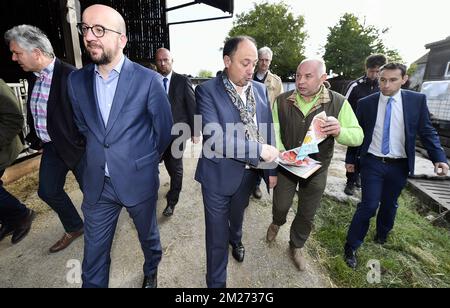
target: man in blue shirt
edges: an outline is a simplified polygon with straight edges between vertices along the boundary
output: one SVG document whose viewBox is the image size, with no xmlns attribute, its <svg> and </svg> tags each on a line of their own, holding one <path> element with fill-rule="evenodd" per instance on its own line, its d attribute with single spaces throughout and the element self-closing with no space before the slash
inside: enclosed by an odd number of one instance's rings
<svg viewBox="0 0 450 308">
<path fill-rule="evenodd" d="M 389 232 L 393 229 L 398 205 L 397 200 L 406 184 L 408 175 L 414 173 L 416 135 L 420 136 L 422 143 L 426 149 L 438 175 L 447 175 L 449 168 L 446 156 L 440 144 L 439 138 L 431 123 L 425 95 L 410 91 L 401 89 L 408 79 L 406 72 L 406 66 L 398 63 L 389 63 L 380 68 L 380 87 L 381 93 L 376 93 L 359 101 L 357 111 L 357 118 L 364 132 L 364 138 L 360 153 L 361 161 L 362 199 L 357 208 L 348 231 L 345 247 L 345 261 L 350 268 L 357 268 L 356 250 L 362 245 L 369 228 L 371 218 L 377 214 L 375 242 L 382 244 L 386 243 Z M 357 154 L 354 150 L 349 156 L 349 164 L 355 163 Z"/>
</svg>

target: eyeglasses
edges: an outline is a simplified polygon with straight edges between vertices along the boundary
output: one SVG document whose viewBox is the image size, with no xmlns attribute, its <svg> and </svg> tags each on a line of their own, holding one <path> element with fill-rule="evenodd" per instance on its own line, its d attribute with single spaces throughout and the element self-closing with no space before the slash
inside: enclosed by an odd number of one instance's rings
<svg viewBox="0 0 450 308">
<path fill-rule="evenodd" d="M 100 38 L 104 36 L 106 31 L 110 31 L 121 35 L 122 33 L 119 32 L 111 29 L 108 29 L 100 25 L 94 25 L 90 27 L 87 25 L 83 23 L 78 23 L 77 25 L 77 29 L 80 35 L 86 36 L 88 32 L 89 28 L 90 29 L 95 37 Z"/>
</svg>

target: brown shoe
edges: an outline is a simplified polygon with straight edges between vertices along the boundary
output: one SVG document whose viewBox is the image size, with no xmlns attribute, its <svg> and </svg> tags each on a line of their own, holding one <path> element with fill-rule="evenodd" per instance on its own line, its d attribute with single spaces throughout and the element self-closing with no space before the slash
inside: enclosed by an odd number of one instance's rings
<svg viewBox="0 0 450 308">
<path fill-rule="evenodd" d="M 291 252 L 291 256 L 296 266 L 299 271 L 305 271 L 306 269 L 306 259 L 304 258 L 302 248 L 290 248 Z"/>
<path fill-rule="evenodd" d="M 80 230 L 75 232 L 65 233 L 61 239 L 54 245 L 49 249 L 50 254 L 51 253 L 55 253 L 60 251 L 68 247 L 76 238 L 80 237 L 84 232 L 84 228 Z"/>
<path fill-rule="evenodd" d="M 274 241 L 277 235 L 280 228 L 281 227 L 272 223 L 269 227 L 267 231 L 266 241 L 270 243 L 270 242 Z"/>
</svg>

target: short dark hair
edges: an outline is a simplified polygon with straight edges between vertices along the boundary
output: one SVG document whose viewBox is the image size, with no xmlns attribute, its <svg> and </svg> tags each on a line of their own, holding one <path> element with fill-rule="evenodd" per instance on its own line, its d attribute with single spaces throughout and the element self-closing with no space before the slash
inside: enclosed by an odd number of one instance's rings
<svg viewBox="0 0 450 308">
<path fill-rule="evenodd" d="M 395 70 L 399 69 L 401 71 L 402 77 L 406 77 L 405 76 L 407 72 L 407 68 L 406 65 L 399 63 L 395 62 L 391 62 L 384 65 L 380 68 L 380 72 L 384 71 L 385 70 Z"/>
<path fill-rule="evenodd" d="M 385 55 L 381 54 L 374 54 L 367 57 L 365 63 L 366 69 L 380 67 L 386 64 L 387 63 L 387 59 Z"/>
<path fill-rule="evenodd" d="M 255 47 L 257 46 L 256 40 L 253 38 L 249 36 L 237 36 L 235 37 L 229 38 L 225 43 L 223 50 L 223 57 L 227 56 L 232 57 L 235 53 L 238 47 L 239 43 L 240 43 L 245 40 L 248 40 L 254 43 Z"/>
</svg>

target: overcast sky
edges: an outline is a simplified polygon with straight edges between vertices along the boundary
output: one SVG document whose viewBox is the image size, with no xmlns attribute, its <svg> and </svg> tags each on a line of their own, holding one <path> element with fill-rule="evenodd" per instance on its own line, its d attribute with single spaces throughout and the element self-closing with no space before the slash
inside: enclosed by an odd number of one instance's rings
<svg viewBox="0 0 450 308">
<path fill-rule="evenodd" d="M 390 28 L 389 32 L 383 36 L 384 41 L 389 48 L 398 50 L 408 65 L 426 53 L 425 44 L 445 39 L 450 35 L 450 28 L 448 23 L 450 4 L 447 0 L 408 1 L 402 0 L 309 0 L 284 0 L 292 9 L 294 16 L 303 15 L 305 19 L 305 29 L 309 36 L 306 42 L 306 56 L 322 56 L 326 38 L 329 32 L 328 28 L 336 25 L 342 15 L 347 12 L 352 13 L 359 17 L 361 22 L 365 19 L 367 25 L 373 25 L 379 29 Z M 174 59 L 174 70 L 180 73 L 190 74 L 196 76 L 200 70 L 204 69 L 214 72 L 223 68 L 223 63 L 220 49 L 223 45 L 224 40 L 232 26 L 233 19 L 221 20 L 190 24 L 174 25 L 170 27 L 170 35 L 171 49 Z M 168 13 L 169 23 L 184 20 L 226 16 L 222 11 L 202 4 L 198 4 Z M 255 3 L 262 3 L 266 1 L 252 0 L 235 0 L 235 15 L 251 10 Z M 190 2 L 192 0 L 167 0 L 169 7 Z M 280 1 L 269 0 L 272 3 Z"/>
</svg>

